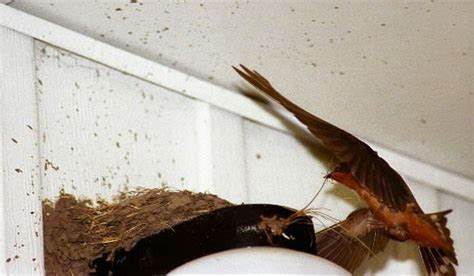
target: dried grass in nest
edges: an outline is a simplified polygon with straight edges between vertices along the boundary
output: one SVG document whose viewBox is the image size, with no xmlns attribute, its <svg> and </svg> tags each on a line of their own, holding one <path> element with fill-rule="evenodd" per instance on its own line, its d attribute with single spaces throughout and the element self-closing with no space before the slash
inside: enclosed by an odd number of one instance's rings
<svg viewBox="0 0 474 276">
<path fill-rule="evenodd" d="M 193 193 L 188 191 L 168 191 L 161 189 L 154 189 L 131 192 L 122 194 L 111 203 L 101 200 L 94 207 L 91 200 L 80 200 L 69 194 L 62 194 L 58 200 L 54 203 L 48 200 L 43 201 L 44 235 L 45 259 L 46 271 L 48 275 L 86 275 L 90 271 L 89 262 L 107 252 L 113 252 L 119 248 L 131 249 L 137 241 L 143 238 L 203 213 L 231 205 L 230 203 L 210 194 Z"/>
</svg>

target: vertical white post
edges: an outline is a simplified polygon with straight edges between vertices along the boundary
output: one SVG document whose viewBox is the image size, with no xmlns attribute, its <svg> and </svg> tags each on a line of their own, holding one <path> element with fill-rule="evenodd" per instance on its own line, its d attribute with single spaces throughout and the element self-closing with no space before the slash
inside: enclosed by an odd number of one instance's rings
<svg viewBox="0 0 474 276">
<path fill-rule="evenodd" d="M 208 103 L 197 101 L 196 104 L 196 123 L 195 127 L 197 143 L 198 177 L 198 192 L 209 192 L 213 189 L 212 176 L 213 169 L 212 168 L 212 156 L 211 133 L 211 127 L 210 106 Z"/>
<path fill-rule="evenodd" d="M 198 181 L 197 191 L 214 193 L 225 199 L 235 203 L 240 203 L 248 201 L 245 174 L 246 174 L 242 122 L 242 117 L 211 106 L 207 103 L 198 101 L 196 103 L 196 109 L 195 127 L 197 143 Z"/>
<path fill-rule="evenodd" d="M 0 274 L 40 274 L 44 272 L 43 247 L 42 235 L 41 186 L 38 152 L 37 103 L 35 91 L 35 84 L 33 39 L 4 27 L 0 27 L 0 128 L 1 170 L 0 177 Z"/>
</svg>

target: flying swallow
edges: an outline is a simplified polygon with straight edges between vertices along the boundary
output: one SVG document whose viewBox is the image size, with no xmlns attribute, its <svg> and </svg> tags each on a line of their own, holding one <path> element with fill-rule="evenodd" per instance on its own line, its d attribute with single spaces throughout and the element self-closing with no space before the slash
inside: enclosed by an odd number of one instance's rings
<svg viewBox="0 0 474 276">
<path fill-rule="evenodd" d="M 431 275 L 455 275 L 454 264 L 458 265 L 449 229 L 446 226 L 446 215 L 451 210 L 430 214 L 425 214 L 417 202 L 408 186 L 400 175 L 368 145 L 351 134 L 321 119 L 299 107 L 281 94 L 260 74 L 241 65 L 241 68 L 233 67 L 237 73 L 255 87 L 278 102 L 295 116 L 322 144 L 338 161 L 337 168 L 326 176 L 354 190 L 367 205 L 376 220 L 382 222 L 385 233 L 392 239 L 403 241 L 411 240 L 417 244 L 427 272 Z"/>
</svg>

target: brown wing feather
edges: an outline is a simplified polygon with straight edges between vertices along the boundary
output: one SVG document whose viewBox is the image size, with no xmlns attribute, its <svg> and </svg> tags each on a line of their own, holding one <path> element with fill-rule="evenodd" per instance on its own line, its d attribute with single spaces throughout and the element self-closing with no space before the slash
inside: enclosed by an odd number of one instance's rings
<svg viewBox="0 0 474 276">
<path fill-rule="evenodd" d="M 350 214 L 346 220 L 328 228 L 316 233 L 316 240 L 318 248 L 318 255 L 331 261 L 343 267 L 352 273 L 372 254 L 377 254 L 385 249 L 389 239 L 385 234 L 383 229 L 379 228 L 374 219 L 371 212 L 367 209 L 359 209 Z"/>
<path fill-rule="evenodd" d="M 457 264 L 456 258 L 452 253 L 442 249 L 437 248 L 423 247 L 420 246 L 419 249 L 423 262 L 427 271 L 428 275 L 433 276 L 439 276 L 443 275 L 450 276 L 456 275 L 456 271 L 453 264 Z"/>
<path fill-rule="evenodd" d="M 276 90 L 272 86 L 267 80 L 256 71 L 252 71 L 241 64 L 242 70 L 234 67 L 238 74 L 259 90 L 276 100 L 288 110 L 294 114 L 299 121 L 306 125 L 310 132 L 314 134 L 322 143 L 322 144 L 336 156 L 340 162 L 346 165 L 356 179 L 370 190 L 377 196 L 382 199 L 385 204 L 396 210 L 405 210 L 407 203 L 414 203 L 417 208 L 421 211 L 409 188 L 400 175 L 388 165 L 386 161 L 379 157 L 375 151 L 371 149 L 368 145 L 349 133 L 317 117 L 301 108 L 283 96 Z"/>
<path fill-rule="evenodd" d="M 317 234 L 316 238 L 318 249 L 318 256 L 322 257 L 344 268 L 350 272 L 353 273 L 358 266 L 364 261 L 367 256 L 366 249 L 355 240 L 341 233 L 342 229 L 339 227 L 334 227 L 334 229 L 327 230 L 322 233 Z"/>
</svg>

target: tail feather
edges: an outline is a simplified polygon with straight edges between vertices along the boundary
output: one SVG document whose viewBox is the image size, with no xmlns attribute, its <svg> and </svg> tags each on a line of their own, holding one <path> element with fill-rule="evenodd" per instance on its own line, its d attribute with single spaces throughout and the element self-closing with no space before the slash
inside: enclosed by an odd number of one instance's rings
<svg viewBox="0 0 474 276">
<path fill-rule="evenodd" d="M 457 264 L 456 258 L 454 254 L 445 250 L 437 248 L 424 247 L 420 246 L 419 249 L 421 255 L 426 269 L 429 275 L 457 275 L 453 264 Z"/>
<path fill-rule="evenodd" d="M 458 263 L 454 249 L 453 245 L 453 241 L 450 236 L 450 231 L 447 227 L 447 219 L 446 215 L 450 213 L 453 210 L 447 210 L 435 213 L 426 214 L 426 216 L 434 225 L 442 236 L 450 245 L 450 250 L 420 246 L 419 249 L 424 264 L 427 271 L 429 275 L 456 275 L 454 265 L 458 265 Z"/>
</svg>

